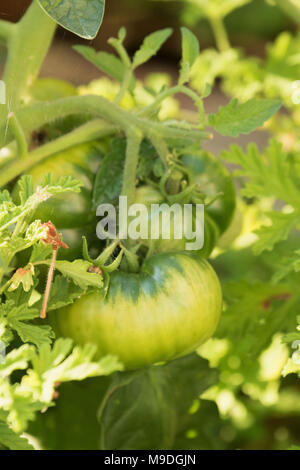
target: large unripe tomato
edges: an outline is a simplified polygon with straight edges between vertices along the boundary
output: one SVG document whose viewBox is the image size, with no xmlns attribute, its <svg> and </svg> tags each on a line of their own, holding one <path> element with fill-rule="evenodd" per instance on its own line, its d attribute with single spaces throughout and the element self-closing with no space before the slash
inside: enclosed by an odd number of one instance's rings
<svg viewBox="0 0 300 470">
<path fill-rule="evenodd" d="M 206 194 L 212 201 L 218 194 L 222 193 L 222 195 L 206 209 L 207 212 L 216 223 L 222 233 L 227 229 L 232 219 L 235 209 L 235 204 L 236 198 L 234 185 L 229 171 L 210 153 L 201 149 L 200 151 L 189 153 L 184 153 L 181 157 L 181 161 L 189 171 L 191 184 L 199 184 L 200 190 Z"/>
<path fill-rule="evenodd" d="M 126 368 L 133 369 L 173 359 L 191 352 L 213 335 L 218 323 L 222 307 L 222 295 L 218 277 L 209 263 L 198 256 L 182 252 L 155 255 L 145 262 L 138 274 L 116 271 L 112 273 L 108 293 L 105 299 L 101 292 L 93 292 L 82 297 L 73 304 L 54 313 L 53 323 L 56 330 L 60 335 L 73 338 L 77 344 L 93 343 L 97 345 L 99 356 L 110 354 L 117 355 Z"/>
<path fill-rule="evenodd" d="M 153 252 L 157 253 L 183 251 L 187 249 L 187 244 L 195 241 L 187 239 L 184 234 L 189 232 L 187 231 L 191 225 L 194 232 L 196 227 L 195 216 L 195 210 L 193 214 L 192 221 L 184 217 L 183 207 L 176 205 L 174 211 L 170 212 L 170 239 L 164 238 L 162 225 L 164 218 L 163 211 L 168 218 L 169 209 L 162 211 L 159 220 L 156 214 L 151 213 L 150 209 L 152 204 L 158 204 L 167 203 L 163 199 L 162 194 L 157 190 L 149 186 L 142 186 L 136 189 L 136 203 L 142 203 L 146 205 L 149 211 L 149 217 L 147 217 L 149 239 L 142 239 L 140 243 L 153 248 Z M 219 235 L 219 228 L 206 210 L 204 212 L 204 244 L 202 248 L 196 251 L 204 258 L 208 258 L 217 243 Z M 175 227 L 177 218 L 181 216 L 182 232 L 182 238 L 175 239 Z M 150 236 L 152 224 L 159 223 L 159 239 L 152 240 Z"/>
</svg>

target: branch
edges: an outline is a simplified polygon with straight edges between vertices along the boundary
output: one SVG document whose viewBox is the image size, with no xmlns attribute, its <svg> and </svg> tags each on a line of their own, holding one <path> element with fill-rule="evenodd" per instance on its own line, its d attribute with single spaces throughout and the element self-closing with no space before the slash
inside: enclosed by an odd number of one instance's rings
<svg viewBox="0 0 300 470">
<path fill-rule="evenodd" d="M 78 96 L 64 98 L 49 102 L 32 104 L 20 109 L 16 114 L 25 132 L 28 133 L 60 118 L 64 118 L 70 115 L 84 114 L 89 116 L 100 117 L 126 131 L 133 127 L 140 129 L 144 136 L 150 138 L 153 132 L 163 138 L 179 139 L 178 138 L 197 140 L 210 138 L 210 134 L 204 131 L 195 129 L 186 129 L 152 121 L 147 119 L 142 119 L 138 116 L 121 108 L 115 104 L 100 96 L 90 95 Z M 0 134 L 4 131 L 4 127 L 0 128 Z"/>
<path fill-rule="evenodd" d="M 6 185 L 10 181 L 18 176 L 22 173 L 27 171 L 38 163 L 55 154 L 77 145 L 114 134 L 118 129 L 117 127 L 108 124 L 101 120 L 94 120 L 59 138 L 44 145 L 36 150 L 32 151 L 25 159 L 14 161 L 7 167 L 5 167 L 5 171 L 1 171 L 0 178 L 0 188 Z"/>
</svg>

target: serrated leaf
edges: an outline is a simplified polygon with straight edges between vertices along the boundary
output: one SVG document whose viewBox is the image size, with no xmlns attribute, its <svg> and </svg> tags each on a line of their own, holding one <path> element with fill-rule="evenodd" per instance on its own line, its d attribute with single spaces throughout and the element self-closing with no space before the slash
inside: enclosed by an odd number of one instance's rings
<svg viewBox="0 0 300 470">
<path fill-rule="evenodd" d="M 13 306 L 11 301 L 6 306 L 7 314 L 6 312 L 7 321 L 10 327 L 15 330 L 21 339 L 25 343 L 31 343 L 35 344 L 38 348 L 45 344 L 50 344 L 54 337 L 54 333 L 51 327 L 47 325 L 37 326 L 27 322 L 39 317 L 39 311 L 35 308 L 31 308 L 26 305 Z"/>
<path fill-rule="evenodd" d="M 29 292 L 31 288 L 34 284 L 33 278 L 34 272 L 33 268 L 29 269 L 27 269 L 19 268 L 14 274 L 12 278 L 11 277 L 11 282 L 10 286 L 8 290 L 10 292 L 16 290 L 19 286 L 21 284 L 25 292 Z"/>
<path fill-rule="evenodd" d="M 54 178 L 52 173 L 47 173 L 42 180 L 42 186 L 47 192 L 50 195 L 60 194 L 66 192 L 80 192 L 81 188 L 84 184 L 82 182 L 76 179 L 71 176 L 63 176 L 57 179 Z"/>
<path fill-rule="evenodd" d="M 19 195 L 22 206 L 29 198 L 29 197 L 33 195 L 34 191 L 32 180 L 32 176 L 30 175 L 24 175 L 19 179 L 18 183 Z"/>
<path fill-rule="evenodd" d="M 58 274 L 55 278 L 51 288 L 49 299 L 47 307 L 47 311 L 56 310 L 72 303 L 81 295 L 86 292 L 70 280 Z"/>
<path fill-rule="evenodd" d="M 9 426 L 5 423 L 0 422 L 0 444 L 1 444 L 11 450 L 33 450 L 32 446 L 25 437 L 22 437 L 14 432 Z"/>
<path fill-rule="evenodd" d="M 66 261 L 56 261 L 55 268 L 61 272 L 65 276 L 70 279 L 83 290 L 89 287 L 96 287 L 100 289 L 103 287 L 103 277 L 99 274 L 88 272 L 89 268 L 92 268 L 92 263 L 82 260 L 76 260 L 72 262 Z"/>
<path fill-rule="evenodd" d="M 133 67 L 134 69 L 146 62 L 152 57 L 156 54 L 163 44 L 168 38 L 172 33 L 172 29 L 167 28 L 162 30 L 157 31 L 151 34 L 144 39 L 143 43 L 140 48 L 136 52 L 133 59 Z"/>
<path fill-rule="evenodd" d="M 218 133 L 225 136 L 236 137 L 241 134 L 247 134 L 252 132 L 256 129 L 264 124 L 281 106 L 281 102 L 274 100 L 261 99 L 263 100 L 252 99 L 238 106 L 238 100 L 234 99 L 226 106 L 220 107 L 217 114 L 210 114 L 208 120 L 209 125 L 213 127 Z"/>
<path fill-rule="evenodd" d="M 49 16 L 51 16 L 59 25 L 81 37 L 87 39 L 93 39 L 97 34 L 102 23 L 104 14 L 105 4 L 105 0 L 38 0 L 41 6 Z"/>
<path fill-rule="evenodd" d="M 195 62 L 199 54 L 200 49 L 199 46 L 199 42 L 197 38 L 189 29 L 183 27 L 181 28 L 182 40 L 182 56 L 180 74 L 179 83 L 183 84 L 189 81 L 189 76 L 191 68 Z"/>
<path fill-rule="evenodd" d="M 8 191 L 9 190 L 2 190 L 4 191 L 0 191 L 0 204 L 7 203 L 12 203 L 12 199 Z"/>
<path fill-rule="evenodd" d="M 15 349 L 10 352 L 6 354 L 4 362 L 0 361 L 0 377 L 3 379 L 10 376 L 13 372 L 19 370 L 23 370 L 27 368 L 29 362 L 33 356 L 34 352 L 33 346 L 28 345 L 24 345 L 20 347 Z"/>
<path fill-rule="evenodd" d="M 81 45 L 77 45 L 73 48 L 86 59 L 94 65 L 99 69 L 111 77 L 115 79 L 121 83 L 123 81 L 126 70 L 126 68 L 122 61 L 114 55 L 104 51 L 96 52 L 92 47 Z M 135 80 L 133 76 L 130 83 L 129 88 L 130 92 L 134 89 L 135 85 Z"/>
<path fill-rule="evenodd" d="M 56 382 L 66 382 L 74 380 L 83 380 L 88 377 L 105 376 L 123 369 L 121 364 L 115 356 L 106 356 L 97 361 L 92 360 L 96 354 L 97 349 L 95 345 L 87 344 L 82 347 L 75 347 L 72 351 L 72 340 L 64 338 L 60 338 L 54 344 L 52 348 L 48 345 L 44 344 L 38 353 L 32 358 L 32 362 L 35 372 L 40 379 L 42 384 L 41 399 L 44 403 L 51 402 Z"/>
<path fill-rule="evenodd" d="M 253 143 L 249 144 L 246 151 L 236 145 L 232 145 L 229 151 L 222 151 L 221 157 L 230 162 L 241 166 L 243 170 L 237 170 L 236 175 L 243 176 L 246 180 L 246 185 L 242 190 L 242 194 L 248 197 L 275 197 L 295 207 L 299 207 L 300 201 L 299 190 L 293 178 L 295 174 L 288 153 L 283 150 L 282 144 L 274 139 L 271 139 L 269 145 L 263 152 L 259 151 L 257 145 Z"/>
<path fill-rule="evenodd" d="M 51 245 L 47 245 L 41 242 L 37 243 L 33 247 L 29 262 L 34 263 L 39 261 L 43 261 L 50 257 L 53 251 L 52 247 Z"/>
<path fill-rule="evenodd" d="M 283 240 L 286 240 L 290 232 L 294 227 L 296 223 L 299 218 L 299 214 L 296 213 L 286 214 L 278 212 L 273 212 L 268 215 L 271 221 L 271 226 L 263 226 L 258 229 L 255 233 L 258 235 L 259 239 L 253 246 L 253 250 L 256 255 L 261 254 L 265 250 L 271 251 L 277 243 Z"/>
<path fill-rule="evenodd" d="M 281 280 L 291 273 L 294 272 L 300 272 L 300 250 L 296 250 L 291 257 L 287 257 L 280 260 L 280 265 L 277 269 L 272 278 L 272 280 L 275 284 Z"/>
</svg>

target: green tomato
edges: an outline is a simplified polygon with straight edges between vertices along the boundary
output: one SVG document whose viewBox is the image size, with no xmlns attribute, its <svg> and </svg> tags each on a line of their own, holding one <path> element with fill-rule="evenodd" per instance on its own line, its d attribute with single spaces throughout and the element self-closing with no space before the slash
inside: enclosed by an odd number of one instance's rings
<svg viewBox="0 0 300 470">
<path fill-rule="evenodd" d="M 162 211 L 162 215 L 160 219 L 159 238 L 155 240 L 150 240 L 152 238 L 140 240 L 144 245 L 152 248 L 155 253 L 171 252 L 182 251 L 186 250 L 186 244 L 191 242 L 194 240 L 189 240 L 184 236 L 180 239 L 175 239 L 175 229 L 176 213 L 180 217 L 182 213 L 182 227 L 188 229 L 188 221 L 184 219 L 182 207 L 177 205 L 177 210 L 170 212 L 170 239 L 163 238 L 163 229 L 161 221 L 162 221 L 165 213 L 167 215 L 168 208 L 166 211 Z M 204 258 L 208 258 L 216 244 L 219 236 L 219 228 L 209 214 L 205 210 L 204 217 L 204 244 L 202 248 L 196 251 Z M 152 204 L 161 204 L 166 202 L 160 192 L 150 186 L 142 186 L 136 189 L 136 197 L 135 202 L 145 204 L 149 210 L 151 205 Z M 150 235 L 152 223 L 155 223 L 155 217 L 151 212 L 146 222 L 149 224 L 148 232 Z M 195 230 L 195 217 L 193 217 L 192 229 Z"/>
<path fill-rule="evenodd" d="M 159 254 L 152 257 L 144 263 L 139 273 L 135 274 L 116 271 L 111 274 L 109 289 L 106 298 L 101 291 L 94 291 L 81 297 L 71 305 L 63 308 L 52 314 L 51 321 L 57 333 L 63 336 L 72 338 L 79 346 L 90 342 L 97 346 L 99 357 L 109 354 L 117 355 L 127 369 L 133 369 L 173 359 L 192 352 L 201 344 L 211 337 L 215 330 L 220 317 L 222 306 L 222 294 L 218 277 L 209 263 L 197 255 L 184 252 Z"/>
<path fill-rule="evenodd" d="M 79 180 L 83 183 L 80 193 L 70 192 L 55 196 L 40 204 L 35 214 L 35 218 L 45 222 L 51 220 L 57 229 L 66 229 L 82 227 L 94 221 L 95 215 L 92 211 L 92 189 L 95 175 L 101 161 L 105 145 L 100 142 L 94 142 L 76 146 L 68 150 L 50 157 L 33 168 L 28 172 L 32 177 L 33 183 L 35 187 L 40 184 L 45 174 L 51 172 L 56 180 L 62 176 L 71 176 Z"/>
<path fill-rule="evenodd" d="M 189 172 L 191 184 L 199 184 L 200 190 L 206 194 L 212 201 L 219 193 L 223 193 L 219 198 L 206 209 L 207 212 L 219 227 L 220 233 L 223 233 L 229 226 L 235 210 L 235 204 L 236 198 L 234 185 L 229 171 L 210 153 L 201 149 L 200 151 L 188 153 L 181 155 L 181 161 Z"/>
</svg>

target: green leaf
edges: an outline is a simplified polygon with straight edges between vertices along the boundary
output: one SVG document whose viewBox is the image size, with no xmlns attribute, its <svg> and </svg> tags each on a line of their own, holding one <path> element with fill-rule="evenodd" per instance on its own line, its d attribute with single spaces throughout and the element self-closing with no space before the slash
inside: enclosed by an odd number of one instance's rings
<svg viewBox="0 0 300 470">
<path fill-rule="evenodd" d="M 151 34 L 144 39 L 143 43 L 140 48 L 136 52 L 133 59 L 133 67 L 134 69 L 146 62 L 152 57 L 156 54 L 163 44 L 168 38 L 172 33 L 172 29 L 167 28 L 162 30 L 157 31 Z"/>
<path fill-rule="evenodd" d="M 54 344 L 52 348 L 48 345 L 44 344 L 31 360 L 34 368 L 34 371 L 41 382 L 42 389 L 41 392 L 41 401 L 49 404 L 52 400 L 54 390 L 57 382 L 80 381 L 88 377 L 105 376 L 109 375 L 116 371 L 120 371 L 124 368 L 115 356 L 106 356 L 97 361 L 92 360 L 96 354 L 97 349 L 95 345 L 87 344 L 82 347 L 75 347 L 72 351 L 72 340 L 64 338 L 59 338 Z"/>
<path fill-rule="evenodd" d="M 215 383 L 217 379 L 216 371 L 208 369 L 206 361 L 194 354 L 169 363 L 163 366 L 153 366 L 143 371 L 120 374 L 116 377 L 110 388 L 102 406 L 103 411 L 101 418 L 102 431 L 101 448 L 113 450 L 170 449 L 181 426 L 181 422 L 195 399 L 207 388 Z"/>
<path fill-rule="evenodd" d="M 89 268 L 93 266 L 90 262 L 82 260 L 76 260 L 72 262 L 66 261 L 56 261 L 55 268 L 61 272 L 65 276 L 72 279 L 73 282 L 77 285 L 83 290 L 89 287 L 96 287 L 100 289 L 103 287 L 103 279 L 101 275 L 97 273 L 88 272 Z"/>
<path fill-rule="evenodd" d="M 205 400 L 196 399 L 188 413 L 185 416 L 180 427 L 180 430 L 173 445 L 173 450 L 185 450 L 189 451 L 194 450 L 222 450 L 226 448 L 226 444 L 221 436 L 221 429 L 224 424 L 219 415 L 218 409 L 215 403 Z M 234 426 L 227 422 L 226 425 L 228 426 L 229 432 L 234 432 Z"/>
<path fill-rule="evenodd" d="M 6 320 L 8 326 L 17 332 L 19 336 L 24 343 L 32 343 L 39 347 L 44 344 L 51 344 L 54 334 L 50 326 L 47 325 L 39 326 L 27 322 L 39 317 L 39 311 L 34 308 L 30 308 L 27 304 L 15 305 L 13 301 L 10 300 L 5 303 L 0 305 L 0 316 Z"/>
<path fill-rule="evenodd" d="M 121 192 L 122 186 L 122 181 L 125 158 L 126 150 L 126 139 L 116 139 L 112 142 L 111 147 L 101 164 L 95 180 L 93 192 L 93 209 L 96 209 L 100 205 L 104 203 L 115 203 Z"/>
<path fill-rule="evenodd" d="M 273 115 L 281 106 L 281 102 L 274 100 L 261 99 L 263 100 L 252 99 L 238 106 L 238 100 L 234 99 L 226 106 L 220 108 L 216 115 L 210 114 L 208 120 L 209 125 L 213 127 L 218 133 L 225 136 L 236 137 L 241 134 L 247 134 L 252 132 L 259 127 Z"/>
<path fill-rule="evenodd" d="M 99 450 L 100 429 L 100 425 L 97 417 L 97 413 L 102 400 L 106 393 L 111 381 L 111 376 L 106 377 L 88 378 L 81 382 L 62 383 L 58 388 L 59 396 L 55 407 L 50 407 L 46 413 L 39 413 L 34 421 L 28 429 L 28 433 L 37 437 L 43 449 L 58 450 Z M 67 423 L 69 423 L 68 432 L 63 432 Z"/>
<path fill-rule="evenodd" d="M 197 38 L 189 29 L 183 27 L 181 28 L 182 40 L 182 57 L 180 73 L 179 83 L 183 84 L 189 81 L 189 76 L 191 68 L 199 55 L 200 50 L 199 46 L 199 42 Z"/>
<path fill-rule="evenodd" d="M 25 269 L 19 268 L 14 274 L 12 278 L 11 277 L 12 281 L 8 290 L 10 292 L 16 290 L 19 286 L 21 284 L 25 292 L 29 292 L 31 288 L 34 284 L 33 278 L 34 272 L 33 268 L 31 269 Z"/>
<path fill-rule="evenodd" d="M 13 308 L 9 302 L 10 307 L 7 314 L 7 319 L 9 326 L 15 330 L 21 339 L 25 343 L 32 343 L 39 347 L 44 344 L 50 344 L 54 336 L 53 330 L 50 326 L 46 325 L 39 326 L 28 323 L 28 321 L 39 317 L 39 311 L 34 308 L 30 308 L 26 305 L 14 306 Z"/>
<path fill-rule="evenodd" d="M 227 307 L 222 316 L 219 325 L 215 334 L 215 338 L 225 339 L 228 344 L 228 349 L 226 354 L 218 368 L 228 370 L 228 357 L 233 356 L 239 357 L 240 362 L 240 368 L 235 370 L 243 375 L 243 383 L 245 383 L 247 375 L 257 374 L 259 366 L 257 359 L 264 350 L 271 344 L 273 336 L 280 331 L 286 331 L 294 321 L 295 313 L 295 308 L 300 299 L 291 291 L 291 287 L 284 285 L 276 285 L 259 282 L 250 282 L 240 281 L 238 282 L 230 282 L 223 286 L 225 302 Z"/>
<path fill-rule="evenodd" d="M 12 203 L 12 199 L 8 191 L 9 190 L 2 190 L 4 191 L 0 191 L 0 204 L 7 203 Z"/>
<path fill-rule="evenodd" d="M 56 194 L 60 194 L 66 192 L 80 192 L 81 188 L 84 184 L 82 182 L 76 179 L 71 176 L 63 176 L 57 179 L 54 179 L 52 174 L 48 172 L 43 178 L 42 182 L 42 186 L 47 192 L 51 196 Z"/>
<path fill-rule="evenodd" d="M 39 0 L 41 6 L 49 16 L 51 16 L 59 25 L 81 37 L 87 39 L 93 39 L 97 35 L 103 19 L 105 6 L 105 0 Z"/>
<path fill-rule="evenodd" d="M 1 379 L 8 377 L 15 371 L 19 370 L 23 370 L 27 368 L 29 362 L 33 356 L 34 352 L 33 346 L 28 345 L 24 345 L 20 347 L 15 349 L 10 352 L 6 354 L 4 362 L 0 362 L 0 375 Z"/>
<path fill-rule="evenodd" d="M 296 272 L 300 272 L 300 250 L 296 250 L 290 257 L 281 258 L 280 261 L 280 265 L 277 269 L 272 278 L 272 280 L 275 284 L 281 280 L 291 273 Z"/>
<path fill-rule="evenodd" d="M 290 232 L 294 227 L 296 223 L 300 221 L 300 215 L 296 213 L 287 214 L 278 212 L 274 212 L 267 214 L 271 221 L 271 226 L 263 226 L 258 229 L 255 233 L 258 235 L 259 239 L 254 245 L 253 248 L 254 253 L 257 255 L 261 254 L 265 250 L 273 250 L 275 244 L 283 240 L 287 239 Z"/>
<path fill-rule="evenodd" d="M 86 59 L 102 71 L 119 82 L 122 83 L 124 79 L 126 68 L 122 61 L 114 55 L 107 52 L 102 51 L 97 53 L 92 47 L 81 45 L 77 45 L 73 48 Z M 130 91 L 133 91 L 135 84 L 135 78 L 132 76 L 129 88 Z"/>
<path fill-rule="evenodd" d="M 52 254 L 53 250 L 51 245 L 47 245 L 41 242 L 39 242 L 33 246 L 32 252 L 30 258 L 30 263 L 34 263 L 39 261 L 43 261 L 50 257 Z"/>
<path fill-rule="evenodd" d="M 19 195 L 22 206 L 29 198 L 29 197 L 33 195 L 34 191 L 32 180 L 32 176 L 30 175 L 24 175 L 19 179 L 18 183 Z"/>
<path fill-rule="evenodd" d="M 25 437 L 22 437 L 14 432 L 9 426 L 5 423 L 0 422 L 0 444 L 1 444 L 11 450 L 33 450 L 33 448 Z"/>
<path fill-rule="evenodd" d="M 159 167 L 158 172 L 162 169 L 162 173 L 164 173 L 164 169 L 161 161 L 158 157 L 156 150 L 150 142 L 146 140 L 143 140 L 140 147 L 140 154 L 138 166 L 137 171 L 137 176 L 139 180 L 145 181 L 151 174 L 151 172 L 155 172 L 156 167 Z M 157 176 L 162 176 L 161 173 Z"/>
<path fill-rule="evenodd" d="M 47 307 L 47 311 L 56 310 L 72 303 L 79 297 L 86 292 L 73 282 L 65 277 L 60 275 L 56 275 L 53 284 L 52 284 L 48 303 Z M 42 301 L 37 305 L 41 307 Z"/>
<path fill-rule="evenodd" d="M 242 190 L 242 194 L 249 198 L 266 197 L 275 197 L 297 208 L 300 203 L 300 198 L 298 186 L 294 178 L 297 173 L 293 167 L 288 153 L 283 150 L 282 144 L 274 139 L 271 139 L 268 147 L 264 152 L 260 152 L 256 144 L 249 144 L 245 153 L 238 145 L 232 145 L 229 151 L 222 151 L 221 157 L 230 162 L 241 166 L 242 170 L 235 173 L 246 179 L 246 185 Z"/>
</svg>

